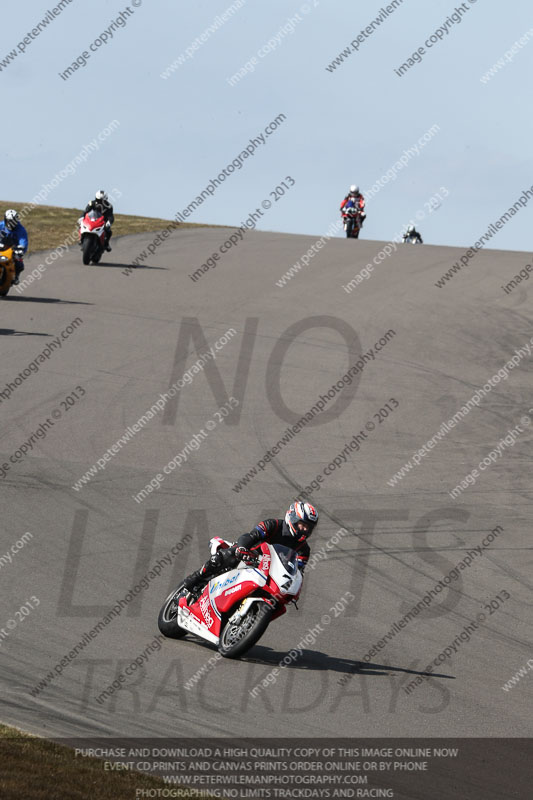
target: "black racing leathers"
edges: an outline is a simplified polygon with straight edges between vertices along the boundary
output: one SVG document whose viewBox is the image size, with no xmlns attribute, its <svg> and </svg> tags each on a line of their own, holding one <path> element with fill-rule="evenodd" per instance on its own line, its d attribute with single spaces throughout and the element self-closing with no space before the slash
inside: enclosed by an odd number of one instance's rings
<svg viewBox="0 0 533 800">
<path fill-rule="evenodd" d="M 283 519 L 269 519 L 259 523 L 253 530 L 248 533 L 242 535 L 237 542 L 237 546 L 244 547 L 249 550 L 255 550 L 263 541 L 273 544 L 279 544 L 296 550 L 298 554 L 297 558 L 300 569 L 304 569 L 310 554 L 310 547 L 303 535 L 299 541 L 294 537 Z"/>
<path fill-rule="evenodd" d="M 237 546 L 253 551 L 263 542 L 283 545 L 296 551 L 298 567 L 303 571 L 310 555 L 310 548 L 304 535 L 298 541 L 291 533 L 287 525 L 283 519 L 269 519 L 258 523 L 253 530 L 240 536 L 235 545 L 225 550 L 220 550 L 206 562 L 202 567 L 185 578 L 184 585 L 186 589 L 197 592 L 204 588 L 210 579 L 237 566 L 240 559 L 235 553 Z"/>
</svg>

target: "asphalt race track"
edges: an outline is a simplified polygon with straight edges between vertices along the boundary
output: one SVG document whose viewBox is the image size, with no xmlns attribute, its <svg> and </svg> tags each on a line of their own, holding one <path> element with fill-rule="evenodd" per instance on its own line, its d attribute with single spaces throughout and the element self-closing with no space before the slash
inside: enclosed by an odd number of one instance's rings
<svg viewBox="0 0 533 800">
<path fill-rule="evenodd" d="M 382 242 L 331 240 L 282 288 L 275 283 L 319 238 L 252 231 L 194 283 L 190 277 L 230 236 L 229 228 L 179 230 L 157 248 L 145 267 L 124 275 L 125 268 L 153 239 L 152 234 L 117 239 L 105 265 L 83 267 L 76 247 L 18 296 L 15 290 L 2 303 L 1 391 L 59 335 L 61 344 L 2 401 L 3 517 L 1 555 L 28 531 L 33 536 L 0 569 L 4 593 L 1 687 L 3 721 L 46 736 L 452 736 L 529 736 L 531 729 L 531 677 L 506 692 L 501 688 L 531 656 L 531 476 L 532 358 L 527 354 L 393 487 L 387 481 L 533 336 L 527 282 L 507 295 L 501 289 L 528 261 L 528 253 L 483 250 L 441 289 L 434 285 L 465 251 L 457 248 L 401 246 L 349 293 L 342 289 L 384 247 Z M 322 515 L 311 544 L 328 555 L 307 572 L 302 603 L 274 625 L 241 663 L 215 659 L 190 689 L 184 686 L 217 652 L 192 637 L 155 646 L 158 609 L 174 584 L 205 559 L 210 535 L 237 536 L 266 516 L 280 516 L 294 496 L 316 479 L 316 487 L 306 494 Z M 214 360 L 203 368 L 78 491 L 71 488 L 200 356 L 233 328 Z M 323 410 L 238 492 L 232 488 L 328 390 L 373 348 L 354 380 L 328 399 Z M 159 561 L 160 570 L 110 622 L 37 693 L 31 691 Z M 496 529 L 489 547 L 474 556 L 370 658 L 362 659 L 395 624 Z M 200 445 L 140 503 L 133 498 L 204 428 Z M 450 492 L 518 426 L 475 481 L 452 499 Z M 305 651 L 253 696 L 250 692 L 307 636 Z M 95 699 L 142 653 L 141 664 L 103 703 Z M 457 638 L 456 650 L 417 685 L 411 682 Z M 233 395 L 240 405 L 228 418 L 218 411 Z M 334 460 L 350 440 L 357 442 L 349 458 Z M 25 276 L 40 262 L 36 254 L 27 262 Z M 478 628 L 457 639 L 477 617 Z M 186 537 L 176 558 L 166 555 Z M 79 317 L 65 339 L 60 334 Z"/>
</svg>

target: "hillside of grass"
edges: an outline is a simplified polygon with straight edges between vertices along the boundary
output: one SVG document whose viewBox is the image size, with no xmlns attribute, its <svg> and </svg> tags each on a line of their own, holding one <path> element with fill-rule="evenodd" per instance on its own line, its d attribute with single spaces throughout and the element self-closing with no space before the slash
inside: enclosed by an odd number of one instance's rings
<svg viewBox="0 0 533 800">
<path fill-rule="evenodd" d="M 59 246 L 76 227 L 83 209 L 39 205 L 23 216 L 22 223 L 28 232 L 29 242 L 28 253 L 45 250 L 52 250 Z M 153 232 L 164 229 L 172 220 L 131 215 L 115 214 L 115 222 L 113 226 L 113 236 Z M 21 211 L 26 204 L 21 202 L 5 201 L 0 201 L 0 216 L 2 220 L 5 212 L 9 207 Z M 195 223 L 179 223 L 180 228 L 206 227 L 207 226 Z"/>
<path fill-rule="evenodd" d="M 167 786 L 162 780 L 134 771 L 104 771 L 104 761 L 96 758 L 76 757 L 73 749 L 22 732 L 16 729 L 0 724 L 0 799 L 5 800 L 82 800 L 134 800 L 137 789 L 163 789 Z M 180 796 L 187 800 L 199 796 L 182 789 Z"/>
</svg>

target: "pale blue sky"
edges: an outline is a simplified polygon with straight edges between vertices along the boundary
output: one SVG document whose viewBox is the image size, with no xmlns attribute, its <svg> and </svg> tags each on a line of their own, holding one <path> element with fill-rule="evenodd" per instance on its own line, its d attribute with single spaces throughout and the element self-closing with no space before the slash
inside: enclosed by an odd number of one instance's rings
<svg viewBox="0 0 533 800">
<path fill-rule="evenodd" d="M 0 72 L 6 118 L 12 116 L 11 132 L 5 126 L 2 147 L 3 197 L 27 202 L 114 118 L 121 125 L 75 174 L 64 179 L 45 200 L 52 205 L 82 206 L 99 186 L 122 192 L 116 211 L 170 218 L 189 203 L 277 114 L 286 113 L 287 121 L 190 217 L 191 221 L 238 225 L 289 174 L 297 184 L 261 218 L 258 229 L 321 235 L 337 217 L 339 202 L 352 181 L 367 189 L 435 123 L 441 128 L 423 150 L 369 201 L 364 238 L 387 240 L 444 185 L 450 193 L 437 212 L 420 222 L 419 228 L 428 243 L 470 246 L 532 183 L 530 84 L 533 60 L 533 38 L 485 85 L 479 78 L 533 26 L 531 1 L 468 0 L 463 20 L 400 79 L 394 72 L 460 5 L 452 0 L 406 0 L 331 74 L 325 68 L 379 13 L 386 1 L 350 2 L 343 0 L 250 0 L 165 81 L 159 76 L 233 1 L 142 0 L 123 28 L 65 83 L 59 76 L 127 6 L 119 0 L 102 0 L 91 4 L 75 0 L 39 36 Z M 51 0 L 25 0 L 23 5 L 8 4 L 4 10 L 0 64 L 55 3 Z M 533 200 L 492 239 L 492 248 L 530 250 Z M 298 12 L 302 18 L 269 55 L 258 59 L 257 69 L 232 87 L 226 81 Z"/>
</svg>

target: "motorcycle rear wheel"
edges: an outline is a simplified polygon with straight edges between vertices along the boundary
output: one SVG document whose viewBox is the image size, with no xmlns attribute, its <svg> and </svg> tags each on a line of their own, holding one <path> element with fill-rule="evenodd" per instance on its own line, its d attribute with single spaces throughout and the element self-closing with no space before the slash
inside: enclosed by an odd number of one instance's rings
<svg viewBox="0 0 533 800">
<path fill-rule="evenodd" d="M 221 634 L 218 647 L 219 653 L 226 658 L 236 658 L 242 655 L 255 645 L 267 628 L 271 620 L 273 609 L 264 602 L 253 604 L 242 620 L 237 624 L 227 622 Z"/>
<path fill-rule="evenodd" d="M 167 598 L 158 615 L 158 626 L 161 633 L 168 638 L 179 639 L 186 635 L 187 631 L 178 626 L 177 619 L 178 604 L 177 602 L 182 595 L 184 591 L 183 587 L 179 585 L 178 589 L 174 590 Z"/>
</svg>

